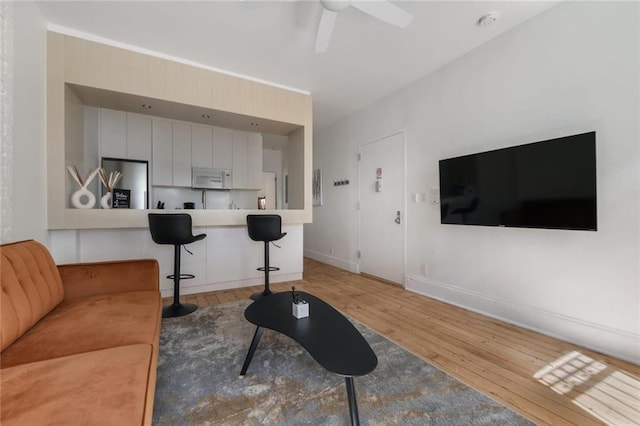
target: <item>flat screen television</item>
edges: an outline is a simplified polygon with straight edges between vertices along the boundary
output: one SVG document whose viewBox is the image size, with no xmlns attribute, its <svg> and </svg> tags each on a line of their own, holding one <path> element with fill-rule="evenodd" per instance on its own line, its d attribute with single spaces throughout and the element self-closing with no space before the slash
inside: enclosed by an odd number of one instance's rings
<svg viewBox="0 0 640 426">
<path fill-rule="evenodd" d="M 588 132 L 539 142 L 441 160 L 439 162 L 441 217 L 441 224 L 453 224 L 597 231 L 596 178 L 596 132 Z"/>
</svg>

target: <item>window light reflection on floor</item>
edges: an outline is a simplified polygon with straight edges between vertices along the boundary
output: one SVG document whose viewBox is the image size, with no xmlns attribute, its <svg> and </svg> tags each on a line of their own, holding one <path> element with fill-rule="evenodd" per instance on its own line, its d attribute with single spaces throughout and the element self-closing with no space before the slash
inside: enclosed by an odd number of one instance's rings
<svg viewBox="0 0 640 426">
<path fill-rule="evenodd" d="M 571 398 L 575 404 L 607 424 L 612 425 L 640 425 L 640 381 L 626 373 L 614 370 L 603 363 L 593 359 L 577 351 L 573 351 L 553 361 L 534 374 L 534 378 L 550 388 L 557 393 Z"/>
</svg>

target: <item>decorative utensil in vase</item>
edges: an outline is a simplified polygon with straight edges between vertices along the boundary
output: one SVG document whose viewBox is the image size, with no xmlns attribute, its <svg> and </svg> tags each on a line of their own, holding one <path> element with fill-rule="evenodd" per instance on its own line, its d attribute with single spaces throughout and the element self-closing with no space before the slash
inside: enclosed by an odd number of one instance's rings
<svg viewBox="0 0 640 426">
<path fill-rule="evenodd" d="M 76 208 L 88 209 L 93 208 L 96 202 L 96 199 L 93 193 L 86 188 L 91 182 L 93 180 L 99 169 L 91 169 L 85 178 L 83 179 L 76 167 L 67 166 L 67 169 L 72 177 L 78 184 L 81 187 L 71 195 L 71 204 Z"/>
<path fill-rule="evenodd" d="M 106 192 L 101 198 L 100 204 L 103 209 L 108 209 L 112 207 L 112 192 L 122 175 L 119 171 L 110 172 L 108 176 L 103 168 L 99 168 L 99 177 L 102 183 L 105 188 Z"/>
</svg>

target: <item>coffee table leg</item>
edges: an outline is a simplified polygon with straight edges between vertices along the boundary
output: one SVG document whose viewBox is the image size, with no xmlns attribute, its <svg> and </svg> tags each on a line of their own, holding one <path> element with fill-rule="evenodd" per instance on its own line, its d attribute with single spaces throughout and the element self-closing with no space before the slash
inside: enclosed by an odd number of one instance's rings
<svg viewBox="0 0 640 426">
<path fill-rule="evenodd" d="M 353 380 L 353 377 L 345 377 L 346 383 L 347 393 L 349 405 L 351 421 L 351 426 L 359 426 L 359 418 L 357 404 L 355 388 Z"/>
<path fill-rule="evenodd" d="M 246 372 L 254 354 L 264 329 L 258 326 L 256 329 L 254 336 L 247 354 L 241 371 L 240 376 L 245 376 Z"/>
</svg>

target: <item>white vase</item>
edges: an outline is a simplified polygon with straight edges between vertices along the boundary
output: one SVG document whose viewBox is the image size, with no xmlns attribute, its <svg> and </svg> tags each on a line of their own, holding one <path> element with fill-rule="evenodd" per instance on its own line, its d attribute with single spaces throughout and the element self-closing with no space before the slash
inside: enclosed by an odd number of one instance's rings
<svg viewBox="0 0 640 426">
<path fill-rule="evenodd" d="M 112 208 L 112 192 L 107 192 L 106 194 L 102 196 L 100 202 L 101 208 L 106 209 L 108 209 Z"/>
<path fill-rule="evenodd" d="M 89 209 L 93 208 L 96 202 L 96 199 L 93 193 L 89 191 L 86 187 L 83 187 L 73 193 L 71 199 L 71 203 L 75 208 L 82 209 Z M 87 199 L 83 203 L 83 197 Z"/>
</svg>

